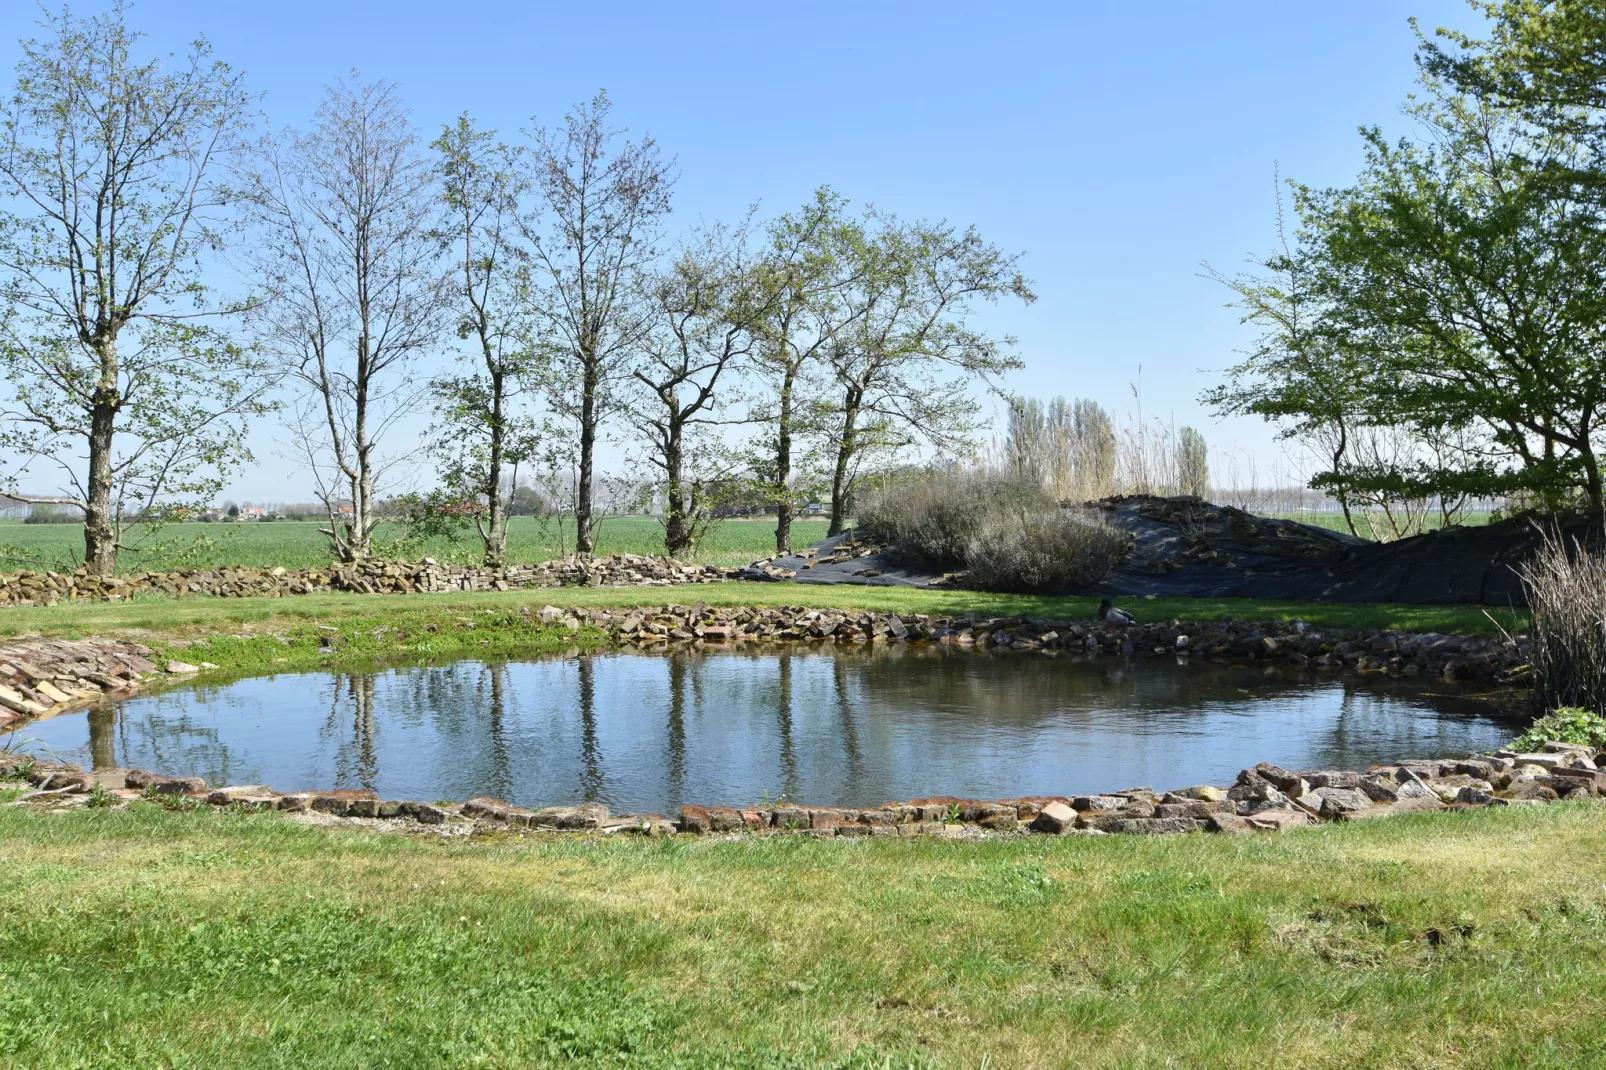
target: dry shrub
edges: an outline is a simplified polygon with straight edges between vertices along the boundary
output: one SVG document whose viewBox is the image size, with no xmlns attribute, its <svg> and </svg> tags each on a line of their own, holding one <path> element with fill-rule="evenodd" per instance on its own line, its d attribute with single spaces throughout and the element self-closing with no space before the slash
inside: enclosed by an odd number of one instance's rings
<svg viewBox="0 0 1606 1070">
<path fill-rule="evenodd" d="M 1519 570 L 1527 591 L 1533 617 L 1531 658 L 1536 703 L 1546 710 L 1573 706 L 1596 712 L 1606 711 L 1606 557 L 1557 534 L 1547 534 L 1536 554 Z"/>
<path fill-rule="evenodd" d="M 1057 593 L 1093 584 L 1107 576 L 1114 561 L 1125 551 L 1125 536 L 1090 514 L 1067 510 L 993 518 L 969 548 L 967 564 L 971 584 L 985 590 L 1025 593 Z"/>
<path fill-rule="evenodd" d="M 891 557 L 968 570 L 970 584 L 985 590 L 1049 593 L 1092 584 L 1107 575 L 1114 560 L 1125 550 L 1126 538 L 1090 514 L 1063 510 L 1036 481 L 1013 480 L 975 470 L 920 470 L 892 476 L 860 496 L 856 522 L 863 538 L 886 546 Z"/>
<path fill-rule="evenodd" d="M 884 545 L 895 558 L 954 568 L 965 566 L 970 545 L 985 531 L 989 521 L 1003 514 L 1025 515 L 1057 508 L 1040 486 L 1031 482 L 997 478 L 977 470 L 929 469 L 904 472 L 883 478 L 880 483 L 859 496 L 855 520 L 860 533 L 866 540 Z"/>
</svg>

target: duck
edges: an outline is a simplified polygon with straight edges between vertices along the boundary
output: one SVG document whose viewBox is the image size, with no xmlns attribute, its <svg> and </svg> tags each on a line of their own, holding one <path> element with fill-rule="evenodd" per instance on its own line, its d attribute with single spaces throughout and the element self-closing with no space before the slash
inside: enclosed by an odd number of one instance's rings
<svg viewBox="0 0 1606 1070">
<path fill-rule="evenodd" d="M 1109 599 L 1105 598 L 1101 600 L 1098 611 L 1098 617 L 1106 623 L 1110 628 L 1124 628 L 1136 623 L 1135 618 L 1129 613 L 1121 609 L 1114 607 Z"/>
</svg>

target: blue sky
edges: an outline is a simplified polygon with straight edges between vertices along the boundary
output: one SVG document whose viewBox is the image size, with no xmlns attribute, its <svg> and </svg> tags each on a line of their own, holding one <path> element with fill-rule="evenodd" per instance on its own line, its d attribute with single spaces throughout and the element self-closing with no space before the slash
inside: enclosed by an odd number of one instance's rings
<svg viewBox="0 0 1606 1070">
<path fill-rule="evenodd" d="M 1217 422 L 1196 400 L 1247 341 L 1219 286 L 1197 277 L 1201 260 L 1231 270 L 1273 237 L 1273 171 L 1318 185 L 1347 182 L 1360 163 L 1359 124 L 1406 130 L 1398 108 L 1413 84 L 1413 14 L 1427 27 L 1475 25 L 1464 0 L 1090 4 L 1077 3 L 547 4 L 509 0 L 282 0 L 269 4 L 221 4 L 213 0 L 141 0 L 130 17 L 165 52 L 205 32 L 221 57 L 246 71 L 274 125 L 305 123 L 327 82 L 349 70 L 397 82 L 427 135 L 463 110 L 512 136 L 534 116 L 556 121 L 568 105 L 605 86 L 622 125 L 654 136 L 680 163 L 676 224 L 739 216 L 755 200 L 767 214 L 796 206 L 820 183 L 902 215 L 973 223 L 1002 248 L 1023 251 L 1040 300 L 987 315 L 990 328 L 1018 336 L 1027 368 L 1008 384 L 1028 394 L 1087 396 L 1125 413 L 1141 365 L 1145 412 L 1200 426 L 1218 450 L 1254 456 L 1263 483 L 1278 452 L 1265 428 L 1250 421 Z M 273 455 L 274 426 L 252 434 L 261 463 L 230 488 L 234 497 L 274 500 L 305 497 L 306 482 Z M 0 4 L 0 40 L 32 35 L 36 10 L 23 0 Z"/>
</svg>

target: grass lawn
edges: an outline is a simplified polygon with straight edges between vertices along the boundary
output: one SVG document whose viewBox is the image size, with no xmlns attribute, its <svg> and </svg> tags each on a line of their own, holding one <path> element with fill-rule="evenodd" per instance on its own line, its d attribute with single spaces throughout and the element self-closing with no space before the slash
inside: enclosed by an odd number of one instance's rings
<svg viewBox="0 0 1606 1070">
<path fill-rule="evenodd" d="M 538 839 L 443 843 L 293 825 L 272 815 L 86 811 L 51 817 L 0 807 L 0 1065 L 23 1067 L 188 1066 L 264 1067 L 803 1066 L 1437 1068 L 1606 1066 L 1606 803 L 1431 815 L 1244 839 L 1209 837 L 816 842 L 803 839 L 624 841 Z"/>
<path fill-rule="evenodd" d="M 325 565 L 330 561 L 326 538 L 318 533 L 316 522 L 177 523 L 161 530 L 156 545 L 144 553 L 124 553 L 121 568 L 129 572 L 153 568 L 246 566 L 299 568 Z M 26 524 L 17 520 L 0 520 L 0 569 L 75 565 L 83 556 L 82 528 L 77 524 Z M 745 565 L 774 553 L 774 518 L 728 520 L 713 526 L 695 556 L 699 562 L 728 566 Z M 516 563 L 542 562 L 573 551 L 573 522 L 516 516 L 509 521 L 509 561 Z M 600 524 L 597 553 L 662 554 L 663 527 L 657 519 L 647 517 L 609 517 Z M 470 528 L 457 543 L 438 538 L 407 547 L 406 557 L 432 556 L 440 560 L 478 562 L 478 538 Z M 793 545 L 801 547 L 825 537 L 827 519 L 800 519 L 793 523 Z M 398 525 L 382 523 L 375 534 L 380 547 L 402 535 Z"/>
<path fill-rule="evenodd" d="M 157 644 L 199 640 L 208 644 L 202 657 L 232 671 L 259 671 L 353 659 L 398 660 L 527 652 L 539 647 L 601 641 L 601 636 L 543 629 L 536 616 L 519 610 L 547 605 L 624 607 L 704 600 L 711 605 L 780 605 L 947 614 L 1093 619 L 1096 600 L 882 587 L 817 586 L 788 583 L 727 583 L 668 588 L 572 588 L 530 591 L 398 595 L 323 594 L 277 598 L 175 600 L 153 595 L 122 603 L 64 603 L 51 607 L 9 607 L 0 612 L 0 636 L 23 635 L 127 637 Z M 1270 600 L 1178 598 L 1125 602 L 1142 620 L 1297 619 L 1328 627 L 1371 627 L 1486 635 L 1496 628 L 1482 607 L 1314 604 Z M 1508 612 L 1490 612 L 1505 626 L 1518 631 L 1525 623 Z M 335 629 L 340 637 L 334 652 L 320 650 L 320 641 Z"/>
</svg>

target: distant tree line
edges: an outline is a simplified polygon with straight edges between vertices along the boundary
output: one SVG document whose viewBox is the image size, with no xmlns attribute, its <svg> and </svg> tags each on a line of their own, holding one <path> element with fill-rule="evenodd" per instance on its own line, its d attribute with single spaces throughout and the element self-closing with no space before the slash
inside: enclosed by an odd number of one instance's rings
<svg viewBox="0 0 1606 1070">
<path fill-rule="evenodd" d="M 86 567 L 105 575 L 136 542 L 131 529 L 197 514 L 249 457 L 246 429 L 272 412 L 284 415 L 291 447 L 314 480 L 332 554 L 351 562 L 374 554 L 374 530 L 388 510 L 473 526 L 488 564 L 505 560 L 508 516 L 554 510 L 573 513 L 579 551 L 595 547 L 599 444 L 612 434 L 623 442 L 640 496 L 663 502 L 666 550 L 688 551 L 710 518 L 756 503 L 777 513 L 776 550 L 790 549 L 790 521 L 807 502 L 825 497 L 839 531 L 856 476 L 911 446 L 964 450 L 981 431 L 976 390 L 1019 364 L 1012 339 L 991 336 L 972 321 L 978 305 L 1034 297 L 1018 261 L 970 228 L 859 209 L 825 186 L 797 210 L 670 233 L 676 165 L 650 137 L 628 138 L 602 93 L 509 139 L 464 113 L 430 138 L 416 127 L 393 84 L 355 79 L 334 83 L 306 126 L 265 132 L 255 125 L 259 98 L 202 38 L 183 56 L 147 57 L 120 4 L 98 15 L 47 14 L 41 39 L 23 42 L 12 95 L 0 107 L 0 373 L 8 381 L 0 445 L 12 459 L 2 491 L 32 503 L 82 511 Z M 25 496 L 19 486 L 54 465 L 62 493 Z M 420 412 L 434 415 L 424 441 L 401 431 Z M 402 494 L 421 470 L 434 485 L 425 493 Z"/>
</svg>

